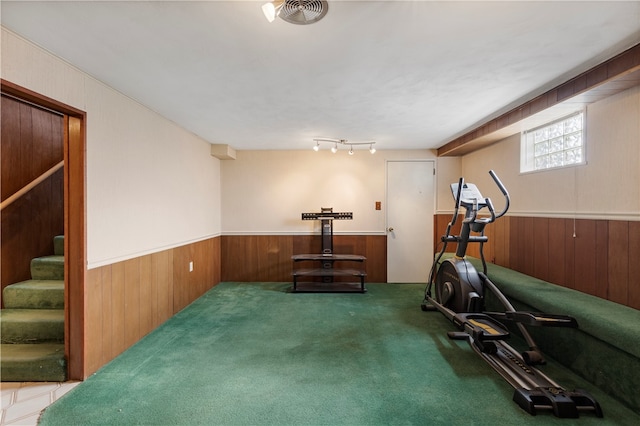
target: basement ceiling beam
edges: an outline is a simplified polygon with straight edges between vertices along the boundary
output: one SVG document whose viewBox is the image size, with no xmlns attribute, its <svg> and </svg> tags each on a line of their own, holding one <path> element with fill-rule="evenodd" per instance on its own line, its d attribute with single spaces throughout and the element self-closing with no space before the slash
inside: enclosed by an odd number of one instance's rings
<svg viewBox="0 0 640 426">
<path fill-rule="evenodd" d="M 557 115 L 566 109 L 568 113 L 589 104 L 640 84 L 640 44 L 637 45 L 527 102 L 497 117 L 438 148 L 437 156 L 460 156 L 482 148 L 521 131 L 542 124 L 550 119 L 549 114 Z"/>
</svg>

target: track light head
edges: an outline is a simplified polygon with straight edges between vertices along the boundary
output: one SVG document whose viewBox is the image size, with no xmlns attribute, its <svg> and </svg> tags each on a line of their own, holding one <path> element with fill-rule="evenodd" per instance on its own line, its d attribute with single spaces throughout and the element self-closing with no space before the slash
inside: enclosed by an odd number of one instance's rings
<svg viewBox="0 0 640 426">
<path fill-rule="evenodd" d="M 262 10 L 266 18 L 270 23 L 274 21 L 277 16 L 279 15 L 281 10 L 284 5 L 284 0 L 277 0 L 270 2 L 268 2 L 262 5 Z"/>
<path fill-rule="evenodd" d="M 331 152 L 335 154 L 336 153 L 338 149 L 337 146 L 337 142 L 334 146 L 334 147 L 331 148 Z"/>
</svg>

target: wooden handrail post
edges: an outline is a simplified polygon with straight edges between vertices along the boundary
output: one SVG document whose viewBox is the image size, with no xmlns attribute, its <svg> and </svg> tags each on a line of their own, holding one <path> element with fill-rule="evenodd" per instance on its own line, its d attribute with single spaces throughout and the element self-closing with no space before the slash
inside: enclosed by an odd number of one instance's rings
<svg viewBox="0 0 640 426">
<path fill-rule="evenodd" d="M 57 171 L 64 166 L 64 159 L 58 163 L 45 172 L 15 193 L 4 201 L 0 202 L 0 211 L 11 204 L 22 196 L 24 195 L 40 183 L 49 177 Z"/>
</svg>

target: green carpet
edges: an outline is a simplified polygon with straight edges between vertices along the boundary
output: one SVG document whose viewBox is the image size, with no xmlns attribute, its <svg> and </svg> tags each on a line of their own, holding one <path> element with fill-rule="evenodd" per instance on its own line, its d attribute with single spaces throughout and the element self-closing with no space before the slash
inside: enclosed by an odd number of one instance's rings
<svg viewBox="0 0 640 426">
<path fill-rule="evenodd" d="M 552 363 L 543 368 L 567 388 L 586 388 L 601 402 L 605 416 L 603 420 L 586 414 L 579 419 L 558 419 L 549 414 L 529 415 L 512 402 L 512 389 L 463 342 L 448 340 L 446 332 L 454 328 L 440 313 L 420 311 L 424 285 L 402 284 L 367 284 L 367 294 L 292 294 L 286 292 L 289 283 L 221 283 L 81 384 L 47 409 L 41 417 L 41 425 L 134 424 L 167 425 L 387 425 L 396 424 L 437 425 L 569 425 L 640 425 L 640 417 L 578 377 Z"/>
</svg>

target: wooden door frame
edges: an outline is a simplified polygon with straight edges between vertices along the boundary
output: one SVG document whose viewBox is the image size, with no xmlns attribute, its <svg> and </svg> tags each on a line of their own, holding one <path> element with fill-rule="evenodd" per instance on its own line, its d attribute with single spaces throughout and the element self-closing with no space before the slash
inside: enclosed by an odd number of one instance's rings
<svg viewBox="0 0 640 426">
<path fill-rule="evenodd" d="M 67 375 L 70 380 L 85 380 L 85 313 L 86 305 L 85 282 L 87 270 L 86 251 L 86 113 L 80 110 L 0 78 L 0 88 L 3 93 L 32 104 L 63 114 L 64 118 L 64 178 L 65 284 L 65 353 L 67 361 Z"/>
</svg>

